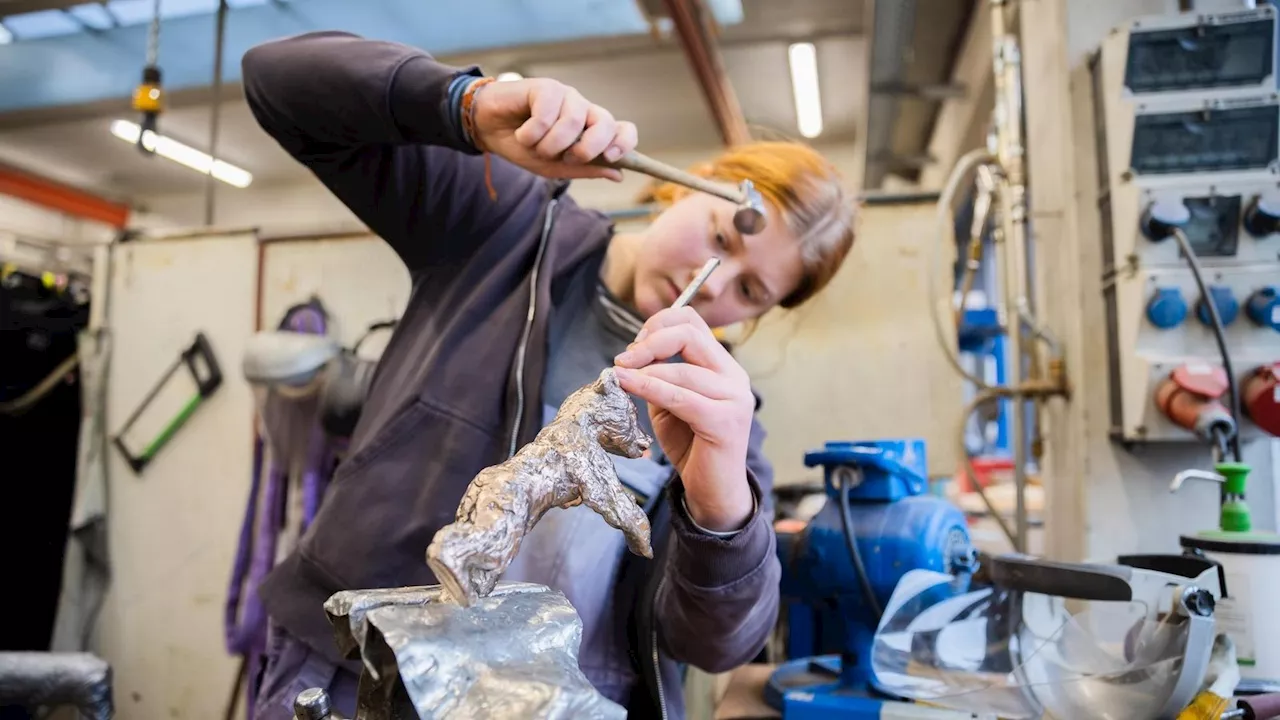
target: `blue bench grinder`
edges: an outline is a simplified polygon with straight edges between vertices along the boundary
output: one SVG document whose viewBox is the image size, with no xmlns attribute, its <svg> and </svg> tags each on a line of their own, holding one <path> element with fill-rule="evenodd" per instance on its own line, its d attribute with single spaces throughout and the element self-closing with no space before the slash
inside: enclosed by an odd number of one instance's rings
<svg viewBox="0 0 1280 720">
<path fill-rule="evenodd" d="M 898 699 L 877 690 L 871 661 L 872 642 L 883 610 L 903 574 L 916 568 L 967 576 L 978 564 L 963 513 L 948 501 L 928 493 L 925 443 L 921 438 L 862 442 L 828 442 L 823 449 L 805 453 L 806 467 L 822 466 L 827 502 L 800 533 L 778 533 L 778 552 L 782 566 L 781 594 L 787 625 L 787 662 L 774 672 L 765 690 L 765 701 L 789 720 L 812 718 L 880 718 L 883 706 Z"/>
</svg>

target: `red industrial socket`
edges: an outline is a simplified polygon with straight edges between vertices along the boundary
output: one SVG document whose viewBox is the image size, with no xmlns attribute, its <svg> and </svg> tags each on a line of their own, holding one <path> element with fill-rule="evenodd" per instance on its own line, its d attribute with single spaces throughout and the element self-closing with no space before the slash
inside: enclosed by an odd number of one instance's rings
<svg viewBox="0 0 1280 720">
<path fill-rule="evenodd" d="M 1220 401 L 1228 388 L 1228 379 L 1222 368 L 1199 364 L 1184 364 L 1177 368 L 1157 386 L 1154 396 L 1156 406 L 1174 423 L 1205 438 L 1211 437 L 1213 427 L 1218 426 L 1228 431 L 1234 431 L 1234 426 L 1230 414 Z"/>
<path fill-rule="evenodd" d="M 1241 391 L 1241 401 L 1244 411 L 1257 426 L 1271 435 L 1280 437 L 1280 361 L 1269 365 L 1261 366 L 1248 376 Z"/>
</svg>

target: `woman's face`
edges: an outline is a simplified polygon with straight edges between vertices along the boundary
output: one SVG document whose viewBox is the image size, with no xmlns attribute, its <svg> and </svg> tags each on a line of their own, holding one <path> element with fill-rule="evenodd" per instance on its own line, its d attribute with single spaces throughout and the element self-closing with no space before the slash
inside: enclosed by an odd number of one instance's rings
<svg viewBox="0 0 1280 720">
<path fill-rule="evenodd" d="M 641 314 L 648 317 L 671 305 L 711 256 L 718 256 L 722 261 L 690 303 L 711 327 L 723 327 L 762 315 L 795 290 L 804 276 L 799 241 L 785 226 L 776 208 L 766 201 L 767 224 L 762 233 L 743 236 L 733 226 L 734 203 L 702 193 L 689 193 L 666 210 L 646 229 L 635 264 L 634 303 Z"/>
</svg>

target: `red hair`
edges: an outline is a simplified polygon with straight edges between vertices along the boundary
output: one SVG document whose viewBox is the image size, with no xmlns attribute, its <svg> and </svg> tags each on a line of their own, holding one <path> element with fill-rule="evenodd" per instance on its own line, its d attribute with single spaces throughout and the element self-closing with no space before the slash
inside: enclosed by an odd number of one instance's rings
<svg viewBox="0 0 1280 720">
<path fill-rule="evenodd" d="M 806 302 L 829 283 L 841 266 L 855 239 L 856 204 L 844 188 L 840 173 L 814 149 L 804 143 L 785 141 L 762 141 L 731 147 L 713 161 L 690 168 L 691 173 L 704 177 L 736 184 L 742 180 L 751 180 L 760 194 L 780 211 L 787 226 L 797 237 L 801 245 L 804 273 L 799 286 L 778 304 L 785 308 L 795 308 Z M 651 189 L 641 201 L 671 204 L 689 190 L 670 183 L 664 183 Z"/>
</svg>

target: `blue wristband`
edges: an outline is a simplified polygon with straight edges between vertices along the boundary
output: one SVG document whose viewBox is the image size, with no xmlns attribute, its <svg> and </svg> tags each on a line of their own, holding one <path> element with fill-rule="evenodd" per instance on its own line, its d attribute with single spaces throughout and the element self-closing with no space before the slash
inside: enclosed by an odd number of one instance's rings
<svg viewBox="0 0 1280 720">
<path fill-rule="evenodd" d="M 466 145 L 474 152 L 479 152 L 475 147 L 474 139 L 468 134 L 461 117 L 462 98 L 469 86 L 474 82 L 484 76 L 478 72 L 469 72 L 460 74 L 452 80 L 448 88 L 448 119 L 457 137 L 461 138 Z"/>
</svg>

